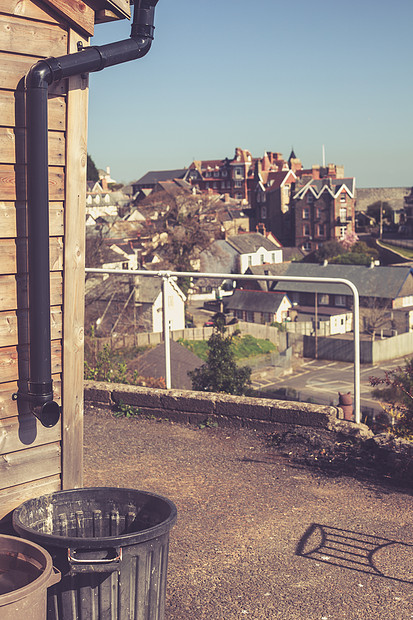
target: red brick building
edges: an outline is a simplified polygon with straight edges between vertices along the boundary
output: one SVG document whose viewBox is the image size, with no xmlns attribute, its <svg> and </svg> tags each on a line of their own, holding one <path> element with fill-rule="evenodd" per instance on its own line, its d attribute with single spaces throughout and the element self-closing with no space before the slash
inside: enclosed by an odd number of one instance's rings
<svg viewBox="0 0 413 620">
<path fill-rule="evenodd" d="M 345 178 L 333 178 L 329 176 L 322 178 L 309 178 L 305 176 L 295 185 L 295 192 L 292 197 L 294 218 L 294 245 L 308 251 L 315 250 L 325 242 L 331 240 L 342 240 L 348 232 L 355 232 L 355 177 Z"/>
</svg>

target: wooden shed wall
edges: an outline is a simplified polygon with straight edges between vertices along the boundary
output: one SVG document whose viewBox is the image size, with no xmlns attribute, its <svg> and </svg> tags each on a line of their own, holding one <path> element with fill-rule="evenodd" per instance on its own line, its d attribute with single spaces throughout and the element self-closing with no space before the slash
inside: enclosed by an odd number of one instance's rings
<svg viewBox="0 0 413 620">
<path fill-rule="evenodd" d="M 12 394 L 17 391 L 18 382 L 28 378 L 28 317 L 26 181 L 24 75 L 42 57 L 57 56 L 76 51 L 78 40 L 87 41 L 45 3 L 37 0 L 0 0 L 0 519 L 25 499 L 62 488 L 81 486 L 82 482 L 83 348 L 84 220 L 87 148 L 87 79 L 76 77 L 53 85 L 49 92 L 49 166 L 52 369 L 56 399 L 61 400 L 63 408 L 62 419 L 54 428 L 46 429 L 29 413 L 27 403 L 12 401 Z"/>
</svg>

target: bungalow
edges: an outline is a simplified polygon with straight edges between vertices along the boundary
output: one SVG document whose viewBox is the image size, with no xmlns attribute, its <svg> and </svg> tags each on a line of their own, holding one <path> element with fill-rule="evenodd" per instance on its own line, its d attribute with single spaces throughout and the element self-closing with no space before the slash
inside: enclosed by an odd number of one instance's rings
<svg viewBox="0 0 413 620">
<path fill-rule="evenodd" d="M 361 316 L 368 331 L 375 331 L 377 327 L 404 332 L 413 330 L 413 271 L 410 265 L 382 266 L 339 265 L 300 263 L 292 263 L 288 264 L 251 267 L 246 273 L 258 275 L 273 275 L 276 279 L 272 282 L 256 281 L 255 286 L 258 290 L 280 291 L 287 293 L 292 303 L 301 306 L 315 306 L 316 301 L 319 308 L 330 307 L 351 310 L 353 303 L 353 297 L 349 288 L 344 284 L 277 281 L 275 276 L 342 278 L 350 280 L 358 289 L 360 297 Z M 254 282 L 244 281 L 249 288 L 254 288 Z M 243 284 L 242 278 L 237 281 L 238 286 Z"/>
<path fill-rule="evenodd" d="M 280 323 L 287 318 L 288 310 L 293 306 L 286 294 L 274 292 L 261 292 L 250 290 L 237 289 L 230 297 L 225 300 L 224 304 L 226 312 L 232 312 L 234 317 L 249 322 L 263 324 Z"/>
</svg>

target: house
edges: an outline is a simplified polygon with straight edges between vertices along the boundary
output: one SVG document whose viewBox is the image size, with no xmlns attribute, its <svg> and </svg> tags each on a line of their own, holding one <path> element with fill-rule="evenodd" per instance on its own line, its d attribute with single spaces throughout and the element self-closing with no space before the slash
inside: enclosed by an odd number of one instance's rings
<svg viewBox="0 0 413 620">
<path fill-rule="evenodd" d="M 106 191 L 100 182 L 93 182 L 87 181 L 86 202 L 86 212 L 88 216 L 92 216 L 95 220 L 100 216 L 118 216 L 124 213 L 130 204 L 130 198 L 120 190 L 112 191 L 106 188 Z"/>
<path fill-rule="evenodd" d="M 218 239 L 211 243 L 209 247 L 200 253 L 200 271 L 204 273 L 231 273 L 238 274 L 243 273 L 247 270 L 249 265 L 254 265 L 281 262 L 283 251 L 278 241 L 272 235 L 266 236 L 258 232 L 254 233 L 245 233 L 230 236 L 225 239 Z M 200 292 L 210 292 L 214 289 L 222 288 L 232 290 L 232 283 L 221 279 L 198 279 L 195 284 Z"/>
<path fill-rule="evenodd" d="M 110 336 L 119 332 L 115 331 L 122 325 L 124 329 L 132 329 L 136 331 L 159 333 L 163 331 L 163 303 L 162 282 L 159 277 L 132 276 L 118 276 L 115 282 L 107 276 L 89 278 L 86 283 L 86 312 L 88 324 L 94 324 L 98 326 L 100 335 L 106 334 Z M 185 329 L 185 296 L 174 280 L 169 280 L 167 299 L 167 308 L 170 331 Z"/>
<path fill-rule="evenodd" d="M 373 331 L 380 328 L 402 332 L 411 331 L 413 324 L 413 271 L 410 265 L 384 266 L 374 266 L 346 265 L 299 263 L 251 267 L 246 273 L 253 275 L 269 275 L 275 278 L 273 282 L 257 281 L 254 287 L 258 290 L 284 291 L 294 305 L 314 308 L 316 303 L 318 308 L 338 308 L 344 311 L 353 309 L 353 296 L 349 288 L 344 284 L 277 281 L 276 276 L 342 278 L 350 280 L 358 289 L 360 298 L 361 317 L 364 325 L 370 325 L 368 330 Z M 239 278 L 236 286 L 244 285 L 251 289 L 255 283 Z"/>
<path fill-rule="evenodd" d="M 150 171 L 138 180 L 132 183 L 132 193 L 134 197 L 141 192 L 145 192 L 147 196 L 160 182 L 171 182 L 174 180 L 185 180 L 188 174 L 188 168 L 182 169 L 167 170 L 155 171 Z M 144 193 L 143 197 L 145 197 Z"/>
<path fill-rule="evenodd" d="M 225 299 L 224 306 L 226 312 L 232 312 L 234 317 L 247 322 L 263 324 L 281 323 L 287 318 L 289 309 L 292 305 L 288 297 L 285 293 L 257 291 L 251 290 L 238 289 L 234 291 L 233 295 Z"/>
<path fill-rule="evenodd" d="M 244 273 L 251 266 L 266 264 L 282 263 L 282 246 L 272 234 L 264 235 L 258 232 L 252 233 L 253 232 L 227 237 L 226 242 L 235 250 L 236 256 L 236 263 L 235 265 L 236 273 Z"/>
<path fill-rule="evenodd" d="M 262 165 L 257 165 L 255 173 L 254 186 L 251 194 L 252 226 L 263 224 L 267 230 L 272 231 L 280 240 L 285 245 L 290 244 L 293 232 L 292 228 L 291 205 L 291 200 L 297 180 L 297 175 L 291 170 L 272 170 L 271 168 L 263 169 Z"/>
<path fill-rule="evenodd" d="M 189 167 L 188 180 L 202 192 L 227 194 L 234 199 L 241 200 L 243 204 L 249 203 L 249 195 L 254 183 L 254 173 L 257 163 L 261 162 L 263 168 L 270 167 L 275 170 L 288 169 L 288 163 L 284 161 L 280 153 L 265 152 L 263 158 L 253 158 L 249 150 L 236 147 L 233 159 L 225 158 L 221 160 L 195 160 Z"/>
<path fill-rule="evenodd" d="M 308 251 L 316 250 L 325 242 L 331 240 L 342 240 L 348 232 L 355 232 L 355 177 L 345 178 L 333 178 L 329 176 L 321 178 L 312 178 L 302 177 L 296 184 L 293 197 L 294 207 L 294 245 Z"/>
</svg>

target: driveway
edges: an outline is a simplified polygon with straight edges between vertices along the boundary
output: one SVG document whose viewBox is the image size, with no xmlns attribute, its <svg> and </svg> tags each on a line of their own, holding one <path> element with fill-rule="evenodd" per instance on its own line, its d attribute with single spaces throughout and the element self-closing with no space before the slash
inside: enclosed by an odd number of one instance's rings
<svg viewBox="0 0 413 620">
<path fill-rule="evenodd" d="M 294 463 L 286 450 L 271 446 L 266 437 L 254 431 L 195 427 L 156 420 L 113 418 L 110 413 L 95 411 L 85 415 L 85 486 L 120 486 L 152 491 L 168 497 L 178 506 L 178 522 L 171 532 L 166 620 L 233 620 L 241 618 L 299 620 L 405 620 L 413 618 L 413 515 L 411 494 L 377 479 L 356 480 L 350 477 L 336 477 Z"/>
</svg>

